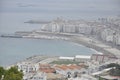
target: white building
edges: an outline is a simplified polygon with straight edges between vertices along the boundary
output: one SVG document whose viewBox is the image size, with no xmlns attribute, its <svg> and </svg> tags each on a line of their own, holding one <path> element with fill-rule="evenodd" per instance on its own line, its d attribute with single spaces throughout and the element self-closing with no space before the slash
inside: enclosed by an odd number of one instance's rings
<svg viewBox="0 0 120 80">
<path fill-rule="evenodd" d="M 78 32 L 82 34 L 90 34 L 92 31 L 93 27 L 86 24 L 79 24 L 78 27 L 79 32 L 78 30 Z"/>
<path fill-rule="evenodd" d="M 30 64 L 31 63 L 21 62 L 23 63 L 19 63 L 17 64 L 19 72 L 21 70 L 22 70 L 24 74 L 34 72 L 35 72 L 40 68 L 36 65 Z"/>
<path fill-rule="evenodd" d="M 23 80 L 48 80 L 45 78 L 47 78 L 46 74 L 42 72 L 37 72 L 33 73 L 29 73 L 25 74 L 24 73 Z"/>
<path fill-rule="evenodd" d="M 92 32 L 93 28 L 93 27 L 88 25 L 85 23 L 78 23 L 80 24 L 73 22 L 71 22 L 67 21 L 69 22 L 61 21 L 62 22 L 58 21 L 60 22 L 56 21 L 58 22 L 54 21 L 50 23 L 45 25 L 41 28 L 43 31 L 56 32 L 57 33 L 61 32 L 66 33 L 77 33 L 86 34 L 90 34 Z"/>
<path fill-rule="evenodd" d="M 63 27 L 63 32 L 66 33 L 75 33 L 75 25 L 73 24 L 65 23 Z"/>
<path fill-rule="evenodd" d="M 50 24 L 46 24 L 41 27 L 41 30 L 44 31 L 52 32 L 51 23 Z"/>
<path fill-rule="evenodd" d="M 116 45 L 120 45 L 120 33 L 117 33 L 114 37 L 114 42 Z"/>
<path fill-rule="evenodd" d="M 75 57 L 75 61 L 77 61 L 84 62 L 89 61 L 91 56 L 83 55 L 76 55 Z"/>
<path fill-rule="evenodd" d="M 107 28 L 108 29 L 104 29 L 101 33 L 101 38 L 106 41 L 109 42 L 113 42 L 114 36 L 115 31 L 111 29 Z"/>
<path fill-rule="evenodd" d="M 46 74 L 41 72 L 37 72 L 37 73 L 33 75 L 31 79 L 28 80 L 47 80 L 47 78 Z"/>
<path fill-rule="evenodd" d="M 117 31 L 110 29 L 106 28 L 108 29 L 104 29 L 101 33 L 101 36 L 102 40 L 109 42 L 111 42 L 117 45 L 120 45 L 120 33 Z"/>
<path fill-rule="evenodd" d="M 60 30 L 60 26 L 61 27 L 58 23 L 54 22 L 52 23 L 51 24 L 52 32 L 58 32 L 59 34 Z"/>
<path fill-rule="evenodd" d="M 60 56 L 59 59 L 62 60 L 69 60 L 73 61 L 74 59 L 74 57 L 64 57 Z"/>
</svg>

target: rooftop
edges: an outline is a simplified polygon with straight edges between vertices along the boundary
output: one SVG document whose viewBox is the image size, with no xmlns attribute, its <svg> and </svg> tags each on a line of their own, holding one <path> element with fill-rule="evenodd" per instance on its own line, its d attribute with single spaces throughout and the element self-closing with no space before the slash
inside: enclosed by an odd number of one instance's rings
<svg viewBox="0 0 120 80">
<path fill-rule="evenodd" d="M 73 57 L 61 57 L 63 56 L 59 57 L 59 59 L 66 59 L 73 60 L 75 58 Z"/>
<path fill-rule="evenodd" d="M 82 55 L 76 55 L 75 58 L 83 58 L 90 59 L 91 57 L 92 56 Z"/>
</svg>

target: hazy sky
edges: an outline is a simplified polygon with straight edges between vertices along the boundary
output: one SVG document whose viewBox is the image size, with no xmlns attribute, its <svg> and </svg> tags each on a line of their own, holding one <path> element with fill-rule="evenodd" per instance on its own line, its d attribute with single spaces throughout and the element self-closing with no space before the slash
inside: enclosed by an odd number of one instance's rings
<svg viewBox="0 0 120 80">
<path fill-rule="evenodd" d="M 39 19 L 51 20 L 56 18 L 57 17 L 61 17 L 69 19 L 91 19 L 89 20 L 95 19 L 95 20 L 102 17 L 108 17 L 120 15 L 120 0 L 0 0 L 0 32 L 4 33 L 5 31 L 6 33 L 11 32 L 9 33 L 21 30 L 32 30 L 34 28 L 39 28 L 39 27 L 39 25 L 35 25 L 33 28 L 33 25 L 24 24 L 24 22 L 32 19 L 33 20 Z"/>
<path fill-rule="evenodd" d="M 34 13 L 38 12 L 40 13 L 44 12 L 48 12 L 49 10 L 49 13 L 54 12 L 59 13 L 57 12 L 62 13 L 66 12 L 69 13 L 83 13 L 87 12 L 85 13 L 90 12 L 87 14 L 96 12 L 100 13 L 104 11 L 105 12 L 116 13 L 120 13 L 120 0 L 0 0 L 0 4 L 1 6 L 0 11 L 5 12 L 32 12 L 30 13 L 36 12 Z"/>
</svg>

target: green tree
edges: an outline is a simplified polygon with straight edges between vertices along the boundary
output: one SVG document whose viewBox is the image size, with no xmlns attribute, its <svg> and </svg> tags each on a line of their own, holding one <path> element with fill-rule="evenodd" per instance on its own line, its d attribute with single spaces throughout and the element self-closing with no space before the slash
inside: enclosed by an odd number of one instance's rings
<svg viewBox="0 0 120 80">
<path fill-rule="evenodd" d="M 8 74 L 7 74 L 4 79 L 5 80 L 22 80 L 22 79 L 19 74 L 16 74 L 12 72 Z"/>
<path fill-rule="evenodd" d="M 3 67 L 0 67 L 0 80 L 1 80 L 2 76 L 3 74 L 4 76 L 5 71 Z"/>
<path fill-rule="evenodd" d="M 23 78 L 23 74 L 20 70 L 19 72 L 17 67 L 11 67 L 11 68 L 5 71 L 4 79 L 2 80 L 22 80 Z"/>
<path fill-rule="evenodd" d="M 115 76 L 120 76 L 120 65 L 115 63 L 110 63 L 112 64 L 108 64 L 107 67 L 109 68 L 114 67 L 114 68 L 110 70 L 110 75 Z"/>
<path fill-rule="evenodd" d="M 105 80 L 103 78 L 99 77 L 99 80 Z"/>
<path fill-rule="evenodd" d="M 113 67 L 120 68 L 120 65 L 115 63 L 111 63 L 107 65 L 107 68 Z"/>
</svg>

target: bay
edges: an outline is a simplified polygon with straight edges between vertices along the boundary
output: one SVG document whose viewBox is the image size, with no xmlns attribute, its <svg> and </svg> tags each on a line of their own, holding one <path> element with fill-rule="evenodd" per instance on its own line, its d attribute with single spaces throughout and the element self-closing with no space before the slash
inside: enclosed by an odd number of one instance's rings
<svg viewBox="0 0 120 80">
<path fill-rule="evenodd" d="M 90 55 L 96 52 L 93 51 L 89 48 L 79 45 L 75 43 L 59 40 L 54 40 L 38 39 L 32 39 L 16 38 L 0 38 L 0 65 L 4 66 L 12 64 L 18 61 L 23 60 L 28 57 L 35 55 L 45 55 L 52 56 L 50 55 L 57 56 L 68 56 L 83 55 Z"/>
</svg>

